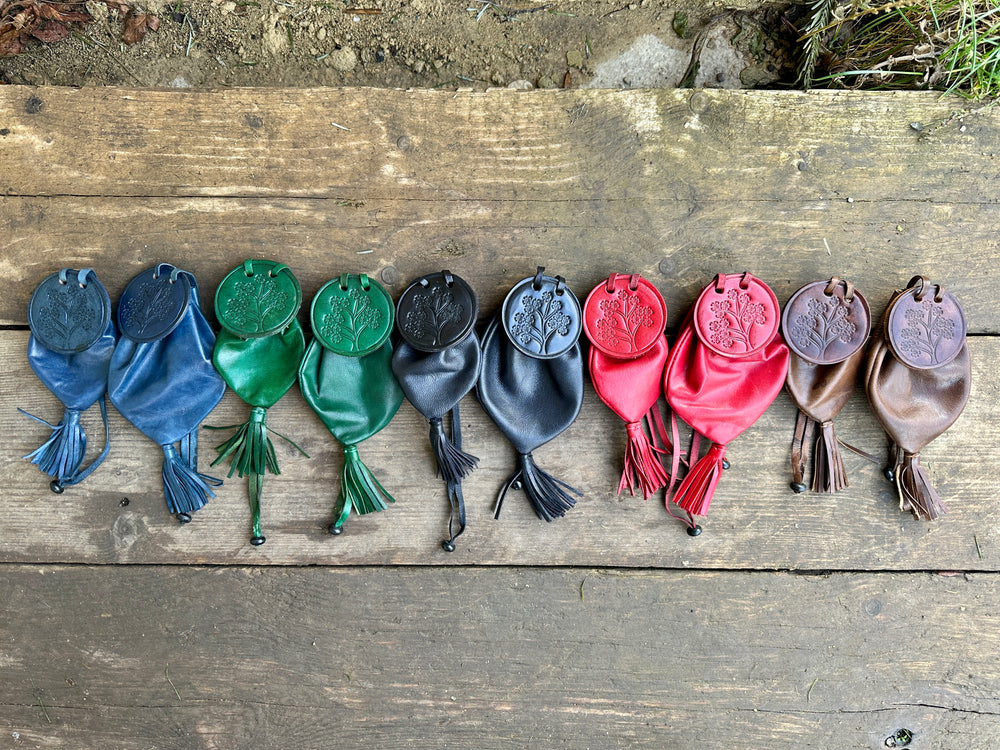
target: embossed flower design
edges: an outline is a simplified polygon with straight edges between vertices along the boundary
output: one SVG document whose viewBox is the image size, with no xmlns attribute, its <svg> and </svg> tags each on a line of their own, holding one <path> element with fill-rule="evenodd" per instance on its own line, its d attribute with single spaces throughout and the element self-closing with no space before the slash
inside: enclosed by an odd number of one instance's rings
<svg viewBox="0 0 1000 750">
<path fill-rule="evenodd" d="M 383 317 L 382 311 L 373 306 L 371 299 L 360 289 L 353 288 L 347 294 L 333 297 L 330 302 L 331 312 L 324 314 L 320 331 L 323 336 L 333 343 L 346 343 L 349 350 L 360 350 L 360 339 L 363 332 L 381 325 Z"/>
<path fill-rule="evenodd" d="M 934 303 L 932 299 L 926 298 L 920 302 L 920 308 L 911 308 L 904 313 L 904 319 L 908 325 L 899 332 L 899 345 L 905 354 L 916 359 L 927 357 L 932 365 L 939 363 L 938 348 L 942 341 L 954 338 L 956 325 L 952 318 L 945 316 L 943 306 Z"/>
<path fill-rule="evenodd" d="M 797 315 L 788 334 L 799 349 L 806 351 L 811 348 L 817 350 L 819 356 L 823 356 L 831 344 L 838 340 L 848 344 L 854 339 L 858 327 L 850 318 L 849 304 L 841 297 L 833 295 L 820 299 L 815 297 L 807 302 L 805 313 Z"/>
<path fill-rule="evenodd" d="M 629 293 L 625 290 L 618 290 L 614 297 L 602 300 L 598 305 L 602 315 L 596 322 L 595 336 L 600 341 L 611 347 L 624 346 L 627 353 L 637 350 L 636 336 L 640 328 L 653 326 L 653 310 L 651 306 L 642 304 L 639 295 Z"/>
<path fill-rule="evenodd" d="M 723 349 L 734 349 L 739 343 L 745 352 L 753 349 L 752 332 L 754 327 L 766 324 L 767 320 L 765 305 L 761 302 L 753 302 L 749 293 L 732 289 L 727 291 L 725 298 L 712 301 L 710 308 L 715 318 L 709 322 L 709 342 Z"/>
<path fill-rule="evenodd" d="M 563 304 L 550 290 L 538 295 L 525 294 L 520 301 L 523 310 L 514 314 L 511 332 L 524 347 L 535 348 L 541 354 L 547 354 L 552 338 L 557 334 L 566 336 L 569 332 L 572 321 L 568 315 L 562 312 Z"/>
</svg>

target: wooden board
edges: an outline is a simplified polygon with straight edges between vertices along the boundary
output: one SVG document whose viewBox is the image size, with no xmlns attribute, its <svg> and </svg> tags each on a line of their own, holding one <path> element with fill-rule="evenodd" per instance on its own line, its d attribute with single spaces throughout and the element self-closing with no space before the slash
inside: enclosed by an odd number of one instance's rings
<svg viewBox="0 0 1000 750">
<path fill-rule="evenodd" d="M 964 300 L 973 334 L 1000 331 L 1000 312 L 977 283 L 994 272 L 1000 224 L 992 183 L 997 173 L 1000 112 L 987 111 L 926 138 L 909 125 L 946 119 L 964 103 L 936 95 L 704 91 L 411 92 L 360 90 L 231 90 L 212 93 L 10 87 L 0 89 L 0 196 L 0 278 L 10 291 L 0 298 L 0 324 L 23 324 L 28 295 L 39 278 L 70 258 L 100 269 L 109 288 L 119 290 L 139 269 L 165 259 L 194 271 L 210 291 L 230 267 L 247 256 L 282 256 L 301 276 L 306 297 L 341 270 L 373 272 L 396 293 L 428 267 L 446 266 L 475 278 L 485 311 L 492 311 L 512 283 L 543 263 L 585 292 L 612 268 L 641 272 L 662 287 L 672 313 L 671 326 L 713 273 L 748 269 L 772 283 L 782 302 L 804 282 L 836 274 L 860 280 L 878 313 L 892 291 L 918 271 L 943 282 Z M 955 273 L 955 256 L 963 259 L 963 273 Z"/>
<path fill-rule="evenodd" d="M 109 748 L 547 747 L 878 748 L 905 729 L 914 749 L 1000 746 L 1000 677 L 994 656 L 1000 541 L 995 426 L 1000 415 L 1000 311 L 988 289 L 1000 251 L 1000 211 L 995 200 L 1000 111 L 953 117 L 966 103 L 936 95 L 702 91 L 409 92 L 364 90 L 144 91 L 0 87 L 0 417 L 0 597 L 0 747 Z M 543 263 L 582 295 L 612 270 L 642 273 L 664 291 L 673 331 L 700 288 L 717 272 L 749 270 L 771 283 L 782 303 L 803 283 L 836 274 L 857 281 L 879 317 L 893 289 L 922 272 L 957 294 L 967 310 L 974 366 L 972 399 L 956 426 L 924 451 L 924 464 L 953 511 L 930 525 L 900 513 L 879 468 L 847 453 L 851 489 L 836 496 L 794 495 L 787 489 L 794 408 L 785 394 L 727 452 L 731 460 L 700 538 L 690 539 L 661 503 L 615 495 L 625 429 L 588 388 L 579 422 L 536 454 L 540 464 L 586 492 L 578 507 L 552 525 L 536 520 L 521 494 L 509 496 L 499 522 L 490 518 L 494 495 L 511 468 L 512 452 L 470 396 L 463 404 L 463 434 L 482 466 L 465 484 L 471 525 L 451 556 L 439 547 L 448 520 L 444 490 L 433 474 L 424 420 L 409 405 L 361 453 L 399 502 L 384 513 L 352 520 L 340 538 L 327 535 L 340 455 L 295 390 L 271 411 L 271 426 L 294 436 L 312 456 L 307 460 L 277 440 L 283 473 L 264 484 L 265 546 L 250 547 L 245 482 L 232 478 L 186 528 L 167 516 L 159 478 L 160 451 L 112 410 L 113 454 L 88 482 L 55 497 L 41 474 L 21 459 L 47 432 L 15 411 L 17 406 L 54 421 L 61 410 L 25 362 L 27 299 L 38 280 L 63 265 L 96 267 L 115 300 L 131 276 L 162 259 L 195 271 L 207 300 L 225 272 L 246 257 L 278 257 L 295 269 L 308 301 L 323 282 L 344 271 L 371 273 L 397 295 L 418 274 L 447 267 L 472 281 L 486 321 L 511 285 Z M 837 422 L 841 438 L 880 453 L 885 439 L 859 391 Z M 229 393 L 207 423 L 242 422 L 246 409 Z M 101 438 L 96 416 L 87 414 L 92 454 Z M 211 461 L 213 435 L 202 437 L 202 469 Z"/>
<path fill-rule="evenodd" d="M 0 744 L 13 748 L 189 749 L 377 747 L 730 748 L 812 747 L 884 749 L 886 738 L 908 729 L 913 750 L 996 747 L 1000 742 L 1000 674 L 992 645 L 1000 638 L 995 573 L 950 577 L 928 574 L 843 574 L 828 576 L 726 572 L 621 572 L 587 569 L 315 569 L 4 566 L 0 572 L 6 615 L 0 622 Z"/>
<path fill-rule="evenodd" d="M 246 481 L 232 477 L 189 526 L 180 526 L 167 514 L 160 479 L 161 451 L 113 412 L 113 453 L 89 480 L 57 497 L 49 492 L 47 478 L 19 457 L 47 438 L 47 429 L 16 413 L 17 405 L 53 421 L 62 413 L 59 404 L 32 375 L 23 357 L 26 333 L 5 331 L 0 337 L 0 431 L 9 436 L 0 447 L 0 515 L 4 520 L 0 559 L 10 562 L 148 563 L 605 565 L 610 566 L 829 570 L 924 569 L 1000 570 L 1000 528 L 992 521 L 1000 487 L 997 465 L 984 455 L 983 439 L 1000 417 L 1000 378 L 994 365 L 1000 358 L 1000 343 L 990 336 L 973 339 L 974 387 L 970 405 L 954 427 L 924 451 L 924 464 L 953 511 L 938 523 L 921 523 L 898 511 L 895 490 L 877 467 L 848 452 L 845 456 L 852 487 L 834 496 L 790 493 L 789 455 L 795 408 L 784 393 L 756 425 L 731 444 L 728 454 L 733 465 L 720 483 L 702 536 L 692 540 L 664 509 L 661 492 L 649 501 L 615 494 L 625 442 L 624 426 L 588 387 L 582 415 L 568 431 L 535 454 L 541 466 L 576 485 L 586 496 L 566 517 L 549 524 L 537 520 L 521 492 L 509 495 L 498 522 L 490 515 L 496 493 L 513 466 L 513 452 L 471 396 L 462 404 L 464 444 L 482 459 L 480 467 L 464 484 L 470 525 L 452 556 L 438 546 L 447 528 L 448 506 L 442 482 L 434 477 L 425 420 L 406 403 L 387 429 L 362 445 L 361 456 L 399 501 L 385 512 L 351 519 L 340 538 L 327 535 L 342 456 L 295 389 L 269 413 L 271 427 L 291 436 L 312 456 L 308 460 L 276 439 L 283 474 L 266 479 L 264 497 L 265 546 L 250 547 Z M 838 433 L 849 442 L 881 456 L 886 441 L 859 392 L 838 421 Z M 246 408 L 230 393 L 206 424 L 235 424 L 245 419 Z M 200 454 L 203 471 L 213 459 L 216 436 L 203 430 Z M 93 454 L 103 438 L 94 408 L 89 422 Z"/>
</svg>

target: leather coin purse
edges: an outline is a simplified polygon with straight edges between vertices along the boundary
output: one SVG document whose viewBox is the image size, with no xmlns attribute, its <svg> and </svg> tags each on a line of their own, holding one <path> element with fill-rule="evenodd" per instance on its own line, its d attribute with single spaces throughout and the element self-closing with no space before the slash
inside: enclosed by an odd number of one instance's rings
<svg viewBox="0 0 1000 750">
<path fill-rule="evenodd" d="M 534 462 L 532 452 L 562 433 L 576 418 L 581 408 L 583 395 L 583 364 L 579 341 L 581 330 L 581 311 L 579 302 L 562 277 L 544 275 L 544 267 L 538 267 L 536 274 L 515 285 L 485 331 L 482 343 L 482 370 L 477 386 L 477 395 L 482 406 L 517 452 L 517 467 L 502 485 L 494 509 L 494 517 L 499 518 L 505 496 L 511 488 L 523 489 L 538 517 L 547 521 L 564 516 L 582 493 L 563 481 L 541 470 Z"/>
<path fill-rule="evenodd" d="M 871 327 L 869 306 L 863 295 L 849 282 L 834 277 L 826 281 L 816 281 L 801 287 L 787 302 L 782 315 L 783 331 L 791 352 L 786 388 L 798 410 L 792 449 L 792 490 L 799 494 L 807 489 L 804 480 L 806 460 L 817 423 L 820 428 L 819 438 L 815 440 L 812 491 L 830 493 L 846 488 L 848 481 L 833 421 L 853 394 L 865 356 L 865 347 Z"/>
<path fill-rule="evenodd" d="M 295 384 L 305 348 L 303 331 L 296 317 L 302 302 L 301 287 L 288 266 L 274 261 L 257 259 L 246 261 L 232 270 L 217 288 L 215 298 L 215 313 L 222 329 L 217 337 L 213 353 L 213 363 L 229 387 L 251 407 L 250 419 L 241 424 L 207 429 L 235 429 L 234 435 L 216 447 L 219 454 L 212 466 L 230 458 L 229 478 L 238 471 L 240 477 L 247 476 L 252 529 L 250 542 L 257 547 L 265 542 L 261 521 L 261 496 L 265 472 L 280 474 L 276 453 L 268 431 L 283 439 L 302 452 L 295 443 L 266 426 L 266 412 Z"/>
<path fill-rule="evenodd" d="M 706 515 L 724 466 L 726 446 L 755 422 L 774 400 L 785 382 L 789 357 L 788 349 L 778 332 L 780 314 L 776 297 L 769 287 L 749 273 L 717 275 L 712 283 L 704 288 L 688 316 L 668 357 L 664 378 L 664 389 L 667 401 L 674 413 L 711 443 L 706 455 L 698 459 L 697 449 L 692 449 L 690 470 L 680 483 L 673 498 L 674 502 L 688 514 L 688 534 L 697 535 L 701 530 L 692 517 Z"/>
<path fill-rule="evenodd" d="M 932 520 L 947 512 L 947 507 L 930 482 L 920 463 L 920 451 L 958 420 L 968 400 L 971 387 L 971 362 L 966 340 L 966 320 L 959 301 L 940 286 L 919 275 L 910 280 L 906 288 L 895 293 L 884 315 L 881 329 L 870 348 L 866 364 L 866 389 L 871 407 L 890 439 L 890 464 L 885 476 L 896 483 L 901 510 L 911 511 L 917 519 Z"/>
<path fill-rule="evenodd" d="M 52 478 L 50 488 L 55 494 L 82 481 L 98 467 L 108 454 L 110 447 L 106 401 L 109 367 L 118 336 L 112 315 L 109 295 L 93 269 L 63 269 L 45 278 L 36 288 L 29 303 L 28 318 L 31 331 L 27 353 L 29 365 L 38 377 L 64 405 L 62 420 L 55 425 L 21 410 L 25 415 L 51 429 L 50 436 L 41 446 L 24 457 Z M 105 435 L 104 448 L 88 466 L 83 467 L 87 443 L 86 435 L 80 421 L 81 414 L 95 404 L 99 404 Z"/>
<path fill-rule="evenodd" d="M 215 337 L 200 308 L 197 283 L 193 274 L 166 263 L 160 263 L 132 278 L 119 300 L 117 314 L 121 337 L 112 357 L 109 375 L 109 396 L 118 411 L 144 434 L 161 446 L 164 456 L 161 473 L 168 510 L 182 523 L 190 522 L 192 513 L 203 507 L 215 494 L 211 487 L 222 485 L 222 481 L 198 472 L 197 437 L 199 426 L 222 398 L 226 385 L 211 363 Z"/>
<path fill-rule="evenodd" d="M 394 500 L 359 457 L 357 445 L 384 429 L 400 407 L 404 396 L 391 369 L 393 348 L 390 338 L 394 316 L 394 305 L 386 290 L 367 274 L 344 274 L 324 285 L 316 294 L 311 305 L 311 322 L 314 338 L 307 348 L 299 370 L 300 389 L 306 401 L 345 451 L 340 476 L 341 480 L 335 507 L 335 520 L 329 527 L 330 534 L 339 535 L 351 513 L 365 514 L 384 510 Z"/>
<path fill-rule="evenodd" d="M 671 453 L 672 447 L 665 436 L 659 411 L 656 407 L 668 353 L 668 346 L 665 334 L 667 307 L 660 292 L 647 280 L 638 275 L 612 273 L 589 293 L 583 308 L 583 329 L 591 344 L 588 362 L 591 381 L 600 399 L 626 423 L 627 437 L 623 471 L 618 488 L 619 495 L 626 487 L 633 496 L 638 486 L 645 500 L 668 483 L 670 478 L 659 457 Z M 657 436 L 661 438 L 662 448 L 653 444 Z M 643 421 L 647 422 L 648 436 L 643 427 Z"/>
<path fill-rule="evenodd" d="M 455 551 L 455 540 L 466 528 L 466 515 L 461 480 L 478 465 L 478 458 L 463 451 L 459 402 L 475 385 L 479 377 L 481 361 L 480 345 L 474 329 L 478 313 L 478 301 L 474 291 L 462 278 L 446 270 L 421 277 L 405 290 L 397 305 L 396 322 L 402 340 L 393 352 L 392 369 L 406 397 L 417 410 L 429 420 L 430 443 L 438 474 L 445 482 L 450 505 L 449 537 L 441 543 L 445 551 Z M 446 434 L 443 419 L 450 414 L 451 435 Z"/>
</svg>

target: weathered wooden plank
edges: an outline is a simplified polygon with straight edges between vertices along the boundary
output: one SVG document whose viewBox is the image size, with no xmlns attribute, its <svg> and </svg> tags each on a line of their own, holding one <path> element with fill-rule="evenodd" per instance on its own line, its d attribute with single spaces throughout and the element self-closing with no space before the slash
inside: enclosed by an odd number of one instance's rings
<svg viewBox="0 0 1000 750">
<path fill-rule="evenodd" d="M 0 91 L 0 193 L 15 195 L 264 195 L 363 198 L 503 199 L 642 198 L 650 195 L 681 200 L 815 200 L 821 198 L 990 203 L 1000 157 L 995 150 L 1000 134 L 1000 114 L 988 110 L 928 139 L 909 125 L 946 119 L 967 103 L 930 92 L 853 93 L 702 90 L 463 92 L 350 89 L 241 89 L 179 92 L 112 88 L 37 88 L 9 86 Z"/>
<path fill-rule="evenodd" d="M 484 318 L 496 308 L 511 285 L 541 264 L 562 275 L 582 297 L 612 270 L 639 272 L 654 281 L 666 296 L 672 327 L 715 272 L 749 270 L 770 282 L 782 302 L 805 282 L 836 275 L 856 280 L 878 316 L 893 291 L 918 272 L 943 283 L 963 301 L 972 333 L 1000 333 L 1000 309 L 982 289 L 982 280 L 994 276 L 1000 250 L 1000 208 L 999 204 L 822 200 L 806 203 L 772 201 L 566 200 L 555 190 L 548 200 L 324 200 L 189 198 L 0 198 L 0 324 L 24 324 L 30 292 L 41 279 L 63 265 L 96 267 L 114 300 L 134 274 L 163 259 L 196 272 L 208 300 L 227 271 L 247 257 L 279 257 L 299 276 L 307 302 L 323 282 L 343 271 L 374 273 L 397 296 L 415 276 L 444 267 L 466 276 L 479 292 Z"/>
<path fill-rule="evenodd" d="M 988 748 L 1000 745 L 1000 672 L 992 645 L 1000 638 L 995 608 L 996 575 L 856 574 L 805 576 L 777 573 L 576 570 L 231 568 L 2 566 L 0 584 L 6 615 L 0 622 L 0 725 L 10 747 L 192 749 L 375 747 L 515 747 L 884 748 L 886 738 L 905 728 L 912 734 L 911 748 Z"/>
<path fill-rule="evenodd" d="M 731 444 L 728 454 L 733 465 L 720 484 L 702 537 L 692 540 L 664 510 L 661 497 L 649 500 L 615 496 L 625 429 L 588 388 L 581 418 L 561 437 L 535 453 L 541 465 L 585 491 L 585 499 L 564 518 L 547 525 L 535 518 L 519 492 L 508 497 L 500 521 L 491 519 L 492 500 L 512 466 L 512 451 L 470 396 L 463 405 L 463 438 L 482 465 L 464 484 L 471 525 L 451 556 L 438 547 L 447 523 L 447 504 L 441 482 L 434 477 L 424 420 L 407 404 L 387 429 L 363 445 L 360 453 L 399 502 L 386 512 L 352 520 L 341 537 L 327 536 L 341 455 L 295 389 L 270 412 L 269 424 L 296 439 L 313 457 L 307 460 L 277 440 L 283 474 L 266 480 L 264 502 L 266 546 L 251 548 L 245 481 L 230 479 L 192 524 L 182 527 L 167 515 L 160 487 L 160 450 L 112 412 L 113 450 L 107 462 L 83 485 L 52 496 L 43 475 L 19 457 L 44 440 L 47 430 L 16 413 L 16 405 L 53 420 L 60 415 L 59 405 L 30 372 L 24 357 L 25 332 L 0 333 L 0 432 L 8 436 L 0 446 L 1 519 L 0 560 L 7 562 L 157 563 L 522 565 L 593 565 L 647 567 L 915 570 L 928 569 L 1000 570 L 1000 526 L 993 521 L 1000 491 L 1000 471 L 988 454 L 1000 410 L 1000 341 L 990 336 L 971 340 L 974 368 L 972 401 L 957 424 L 924 452 L 924 464 L 953 511 L 937 523 L 921 523 L 898 511 L 894 491 L 876 467 L 849 453 L 845 456 L 852 487 L 833 497 L 789 492 L 788 455 L 795 410 L 783 394 L 757 425 Z M 885 441 L 859 392 L 838 421 L 838 435 L 855 445 L 880 454 Z M 232 424 L 245 419 L 246 409 L 229 393 L 207 424 Z M 211 435 L 202 436 L 202 467 L 212 460 Z M 100 443 L 99 423 L 89 414 L 93 452 Z"/>
</svg>

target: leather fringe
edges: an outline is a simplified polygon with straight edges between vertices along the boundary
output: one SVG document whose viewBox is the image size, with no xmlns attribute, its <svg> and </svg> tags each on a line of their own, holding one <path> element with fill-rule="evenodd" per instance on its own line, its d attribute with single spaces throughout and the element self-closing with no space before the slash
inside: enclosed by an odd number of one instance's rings
<svg viewBox="0 0 1000 750">
<path fill-rule="evenodd" d="M 452 442 L 445 433 L 441 417 L 429 419 L 430 431 L 430 441 L 436 464 L 436 474 L 449 484 L 459 482 L 478 466 L 479 458 L 463 451 Z"/>
<path fill-rule="evenodd" d="M 706 455 L 699 460 L 685 477 L 678 488 L 674 500 L 677 505 L 689 513 L 696 516 L 705 516 L 722 473 L 725 450 L 725 446 L 716 443 L 712 443 Z"/>
<path fill-rule="evenodd" d="M 388 507 L 387 503 L 395 503 L 394 499 L 377 480 L 368 468 L 360 459 L 356 445 L 344 446 L 344 461 L 341 471 L 341 483 L 336 507 L 338 518 L 330 528 L 331 533 L 338 534 L 349 516 L 352 510 L 360 515 L 383 511 Z"/>
<path fill-rule="evenodd" d="M 103 394 L 98 401 L 105 434 L 104 446 L 100 454 L 85 468 L 81 469 L 86 450 L 86 436 L 80 423 L 81 411 L 66 408 L 62 419 L 56 426 L 21 409 L 17 410 L 32 419 L 48 427 L 51 431 L 50 437 L 40 447 L 23 457 L 39 467 L 47 475 L 56 478 L 50 485 L 54 492 L 61 492 L 64 487 L 78 484 L 91 474 L 109 454 L 110 440 L 106 402 Z"/>
<path fill-rule="evenodd" d="M 241 477 L 248 475 L 261 475 L 268 471 L 275 475 L 280 474 L 275 451 L 271 439 L 267 436 L 266 411 L 263 407 L 254 407 L 249 420 L 241 425 L 224 427 L 208 427 L 208 429 L 231 429 L 237 426 L 237 432 L 226 441 L 216 446 L 216 450 L 220 455 L 211 463 L 213 467 L 232 455 L 229 477 L 236 473 Z"/>
<path fill-rule="evenodd" d="M 821 431 L 819 438 L 815 443 L 814 456 L 814 473 L 812 487 L 813 492 L 828 493 L 837 492 L 849 486 L 841 452 L 832 421 L 828 421 L 820 424 Z"/>
<path fill-rule="evenodd" d="M 236 433 L 227 440 L 215 447 L 219 455 L 210 465 L 215 466 L 227 458 L 232 457 L 228 477 L 232 477 L 234 473 L 238 473 L 240 477 L 249 476 L 248 493 L 252 517 L 252 532 L 251 543 L 257 547 L 266 541 L 261 529 L 260 506 L 265 471 L 276 475 L 280 474 L 276 453 L 272 442 L 266 433 L 274 431 L 266 426 L 266 410 L 263 406 L 252 407 L 250 419 L 243 424 L 220 427 L 206 425 L 206 429 L 216 430 L 237 429 Z M 287 437 L 275 432 L 279 436 L 308 458 L 308 454 Z"/>
<path fill-rule="evenodd" d="M 87 443 L 85 434 L 80 423 L 81 413 L 77 410 L 66 408 L 62 419 L 56 426 L 32 415 L 22 412 L 33 419 L 42 423 L 51 429 L 50 437 L 39 447 L 23 457 L 38 466 L 40 470 L 61 484 L 66 483 L 74 476 L 83 462 Z"/>
<path fill-rule="evenodd" d="M 664 454 L 668 452 L 653 445 L 643 429 L 641 421 L 626 424 L 628 439 L 624 459 L 624 468 L 618 488 L 618 495 L 627 487 L 631 495 L 635 496 L 635 487 L 639 486 L 645 501 L 661 488 L 666 486 L 670 477 L 656 454 Z"/>
<path fill-rule="evenodd" d="M 919 454 L 904 453 L 901 462 L 895 466 L 895 477 L 900 499 L 900 510 L 910 510 L 917 519 L 933 520 L 948 512 L 947 506 L 931 485 L 929 479 L 919 463 Z"/>
<path fill-rule="evenodd" d="M 501 489 L 494 510 L 494 518 L 499 519 L 503 502 L 509 489 L 523 489 L 538 517 L 548 522 L 565 515 L 568 510 L 575 506 L 576 501 L 572 496 L 582 497 L 582 493 L 578 490 L 542 470 L 536 465 L 530 452 L 518 454 L 518 469 L 508 477 Z"/>
<path fill-rule="evenodd" d="M 193 465 L 182 457 L 172 444 L 161 445 L 164 455 L 162 469 L 162 478 L 165 497 L 170 513 L 176 515 L 193 513 L 203 507 L 209 499 L 216 496 L 210 487 L 222 485 L 222 480 L 198 473 L 196 467 L 197 455 L 193 456 Z"/>
</svg>

